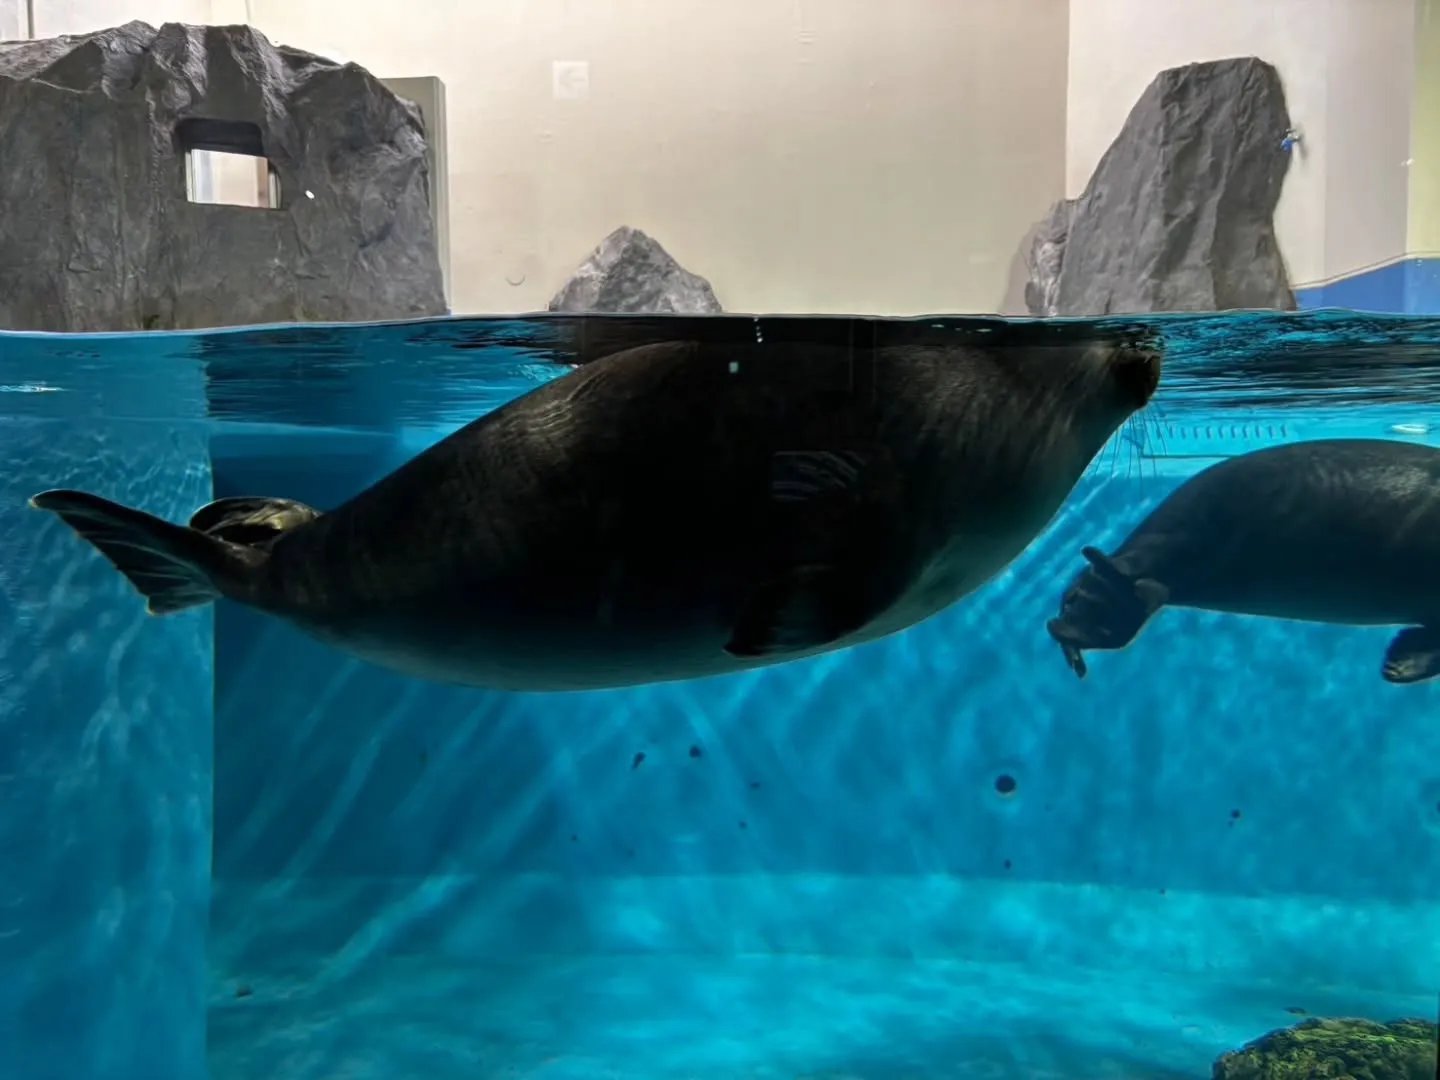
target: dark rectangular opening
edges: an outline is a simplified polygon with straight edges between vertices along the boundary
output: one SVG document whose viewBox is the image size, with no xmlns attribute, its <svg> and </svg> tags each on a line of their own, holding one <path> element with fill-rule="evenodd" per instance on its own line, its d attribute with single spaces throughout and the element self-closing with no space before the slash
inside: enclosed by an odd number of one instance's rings
<svg viewBox="0 0 1440 1080">
<path fill-rule="evenodd" d="M 187 199 L 196 203 L 232 205 L 263 209 L 279 209 L 282 202 L 277 172 L 265 156 L 261 129 L 254 123 L 188 118 L 178 123 L 175 130 L 176 145 L 185 157 Z"/>
</svg>

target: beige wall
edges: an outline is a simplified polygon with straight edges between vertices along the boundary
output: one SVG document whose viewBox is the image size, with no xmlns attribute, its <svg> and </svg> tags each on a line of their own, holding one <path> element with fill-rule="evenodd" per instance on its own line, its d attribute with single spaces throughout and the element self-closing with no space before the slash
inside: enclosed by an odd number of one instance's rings
<svg viewBox="0 0 1440 1080">
<path fill-rule="evenodd" d="M 1409 206 L 1408 251 L 1417 255 L 1440 256 L 1440 0 L 1416 0 L 1415 49 L 1415 87 L 1412 99 Z"/>
<path fill-rule="evenodd" d="M 211 0 L 34 0 L 34 36 L 43 37 L 86 32 L 139 19 L 154 24 L 170 21 L 203 23 L 211 21 Z"/>
<path fill-rule="evenodd" d="M 1288 175 L 1277 215 L 1280 242 L 1295 284 L 1309 284 L 1397 257 L 1405 251 L 1413 44 L 1414 0 L 1206 0 L 1205 4 L 1136 0 L 1071 0 L 1066 181 L 1068 195 L 1078 195 L 1141 92 L 1158 70 L 1191 62 L 1252 54 L 1275 65 L 1284 80 L 1289 108 L 1305 139 Z"/>
<path fill-rule="evenodd" d="M 336 51 L 384 76 L 435 74 L 447 84 L 454 306 L 457 311 L 513 312 L 541 307 L 594 245 L 617 225 L 631 224 L 654 234 L 683 264 L 709 277 L 728 310 L 899 313 L 997 309 L 1005 291 L 1010 260 L 1023 233 L 1063 191 L 1066 0 L 798 0 L 504 0 L 444 6 L 445 21 L 427 20 L 392 0 L 251 0 L 253 22 L 277 41 L 323 52 Z M 588 95 L 556 98 L 552 66 L 556 60 L 588 63 Z"/>
<path fill-rule="evenodd" d="M 1328 90 L 1325 134 L 1330 152 L 1326 192 L 1324 277 L 1332 278 L 1403 257 L 1407 249 L 1408 203 L 1412 105 L 1415 79 L 1415 0 L 1329 0 L 1327 74 Z"/>
<path fill-rule="evenodd" d="M 26 23 L 27 15 L 25 0 L 0 0 L 0 41 L 16 40 L 28 36 Z"/>
</svg>

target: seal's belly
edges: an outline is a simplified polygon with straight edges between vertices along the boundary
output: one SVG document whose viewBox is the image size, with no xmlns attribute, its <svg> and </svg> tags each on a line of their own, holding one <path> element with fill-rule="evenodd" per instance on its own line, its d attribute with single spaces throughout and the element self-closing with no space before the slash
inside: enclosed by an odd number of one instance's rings
<svg viewBox="0 0 1440 1080">
<path fill-rule="evenodd" d="M 1008 566 L 1026 547 L 1033 533 L 1022 527 L 1012 531 L 999 532 L 986 537 L 971 535 L 954 538 L 946 547 L 926 560 L 900 599 L 866 629 L 860 640 L 870 641 L 908 628 L 936 615 L 982 587 Z"/>
<path fill-rule="evenodd" d="M 408 675 L 442 682 L 507 691 L 574 691 L 614 688 L 732 673 L 763 665 L 767 661 L 736 658 L 724 650 L 730 631 L 717 612 L 694 608 L 684 615 L 652 610 L 644 617 L 621 618 L 584 609 L 531 611 L 507 618 L 482 605 L 466 611 L 452 606 L 434 611 L 430 617 L 377 616 L 336 625 L 300 625 L 301 629 L 334 648 L 362 660 Z M 768 662 L 792 659 L 791 654 Z"/>
<path fill-rule="evenodd" d="M 1406 575 L 1393 566 L 1371 566 L 1354 566 L 1346 572 L 1293 567 L 1287 571 L 1278 567 L 1266 574 L 1223 573 L 1190 582 L 1173 593 L 1169 604 L 1227 613 L 1345 625 L 1390 625 L 1421 622 L 1435 615 L 1434 591 L 1419 586 L 1417 575 Z"/>
<path fill-rule="evenodd" d="M 515 652 L 491 648 L 449 648 L 442 650 L 419 647 L 413 639 L 339 638 L 326 634 L 325 642 L 357 658 L 405 675 L 445 683 L 512 692 L 561 692 L 620 688 L 703 677 L 741 671 L 751 667 L 718 649 L 681 654 L 674 650 L 663 656 L 652 653 L 559 653 L 551 651 Z"/>
<path fill-rule="evenodd" d="M 938 559 L 897 600 L 858 631 L 814 647 L 759 657 L 738 657 L 726 651 L 748 591 L 740 581 L 699 576 L 659 593 L 650 582 L 639 590 L 613 592 L 579 581 L 567 593 L 526 582 L 512 584 L 512 597 L 437 595 L 405 612 L 379 611 L 333 623 L 289 616 L 298 627 L 341 652 L 407 675 L 450 683 L 510 691 L 561 691 L 612 688 L 723 675 L 798 660 L 874 640 L 905 629 L 940 611 L 997 570 L 995 557 Z"/>
<path fill-rule="evenodd" d="M 709 677 L 795 661 L 886 637 L 926 620 L 984 584 L 1025 548 L 1060 502 L 1060 492 L 1032 493 L 1023 505 L 976 497 L 964 501 L 963 532 L 945 513 L 921 531 L 905 528 L 889 533 L 870 519 L 840 522 L 866 538 L 861 556 L 816 525 L 794 526 L 798 539 L 762 527 L 769 519 L 736 522 L 719 517 L 701 519 L 704 526 L 660 543 L 635 524 L 626 528 L 625 561 L 599 557 L 617 545 L 602 534 L 573 541 L 570 549 L 451 575 L 419 590 L 364 599 L 337 618 L 321 610 L 277 612 L 304 627 L 310 613 L 308 631 L 340 651 L 405 674 L 445 682 L 511 691 L 589 690 Z M 794 616 L 799 632 L 782 651 L 727 652 L 754 599 L 795 566 L 822 568 L 815 595 L 804 595 L 804 577 L 790 606 L 777 605 L 775 619 Z M 803 622 L 832 599 L 826 588 L 876 601 L 860 627 L 828 636 L 821 615 L 814 636 Z M 883 525 L 922 513 L 924 508 L 886 506 L 876 511 Z"/>
</svg>

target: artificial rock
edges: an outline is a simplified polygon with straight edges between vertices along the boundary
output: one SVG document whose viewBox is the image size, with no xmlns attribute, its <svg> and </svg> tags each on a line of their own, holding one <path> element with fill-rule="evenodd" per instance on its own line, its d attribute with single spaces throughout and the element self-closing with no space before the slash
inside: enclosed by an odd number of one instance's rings
<svg viewBox="0 0 1440 1080">
<path fill-rule="evenodd" d="M 682 267 L 659 243 L 642 231 L 626 226 L 617 229 L 607 236 L 550 301 L 550 311 L 640 314 L 718 314 L 723 310 L 708 281 Z"/>
<path fill-rule="evenodd" d="M 446 307 L 427 190 L 426 140 L 419 112 L 363 69 L 271 43 L 254 28 L 132 23 L 92 34 L 0 45 L 0 200 L 8 212 L 0 217 L 0 328 L 60 331 L 167 329 L 279 322 L 380 320 L 444 314 Z M 239 152 L 267 159 L 280 196 L 276 209 L 191 202 L 186 194 L 188 150 Z"/>
<path fill-rule="evenodd" d="M 1142 94 L 1079 198 L 1058 203 L 1026 240 L 1026 304 L 1031 314 L 1070 316 L 1257 308 L 1293 310 L 1296 305 L 1272 220 L 1290 160 L 1286 137 L 1291 128 L 1281 78 L 1274 67 L 1252 56 L 1186 65 L 1162 71 Z"/>
</svg>

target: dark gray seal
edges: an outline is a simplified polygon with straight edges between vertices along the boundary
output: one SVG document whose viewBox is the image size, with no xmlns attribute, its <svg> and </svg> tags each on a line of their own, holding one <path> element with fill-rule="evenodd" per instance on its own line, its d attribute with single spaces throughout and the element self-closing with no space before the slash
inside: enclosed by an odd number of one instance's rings
<svg viewBox="0 0 1440 1080">
<path fill-rule="evenodd" d="M 1128 646 L 1159 608 L 1171 606 L 1344 625 L 1405 625 L 1391 641 L 1382 664 L 1382 678 L 1392 683 L 1418 683 L 1440 675 L 1440 450 L 1406 442 L 1366 439 L 1332 439 L 1301 442 L 1250 452 L 1208 467 L 1177 488 L 1108 556 L 1089 546 L 1082 551 L 1089 564 L 1069 586 L 1048 629 L 1078 676 L 1085 676 L 1084 650 L 1116 650 Z"/>
<path fill-rule="evenodd" d="M 159 615 L 225 597 L 270 613 L 350 654 L 417 677 L 498 689 L 551 691 L 606 688 L 727 673 L 841 648 L 897 632 L 939 611 L 998 573 L 1044 528 L 1107 439 L 1153 396 L 1162 367 L 1159 346 L 1141 341 L 976 348 L 901 346 L 863 350 L 809 343 L 729 344 L 670 341 L 623 350 L 553 380 L 460 429 L 330 513 L 269 497 L 226 499 L 205 506 L 183 527 L 80 491 L 46 491 L 31 502 L 58 515 L 124 573 Z"/>
</svg>

